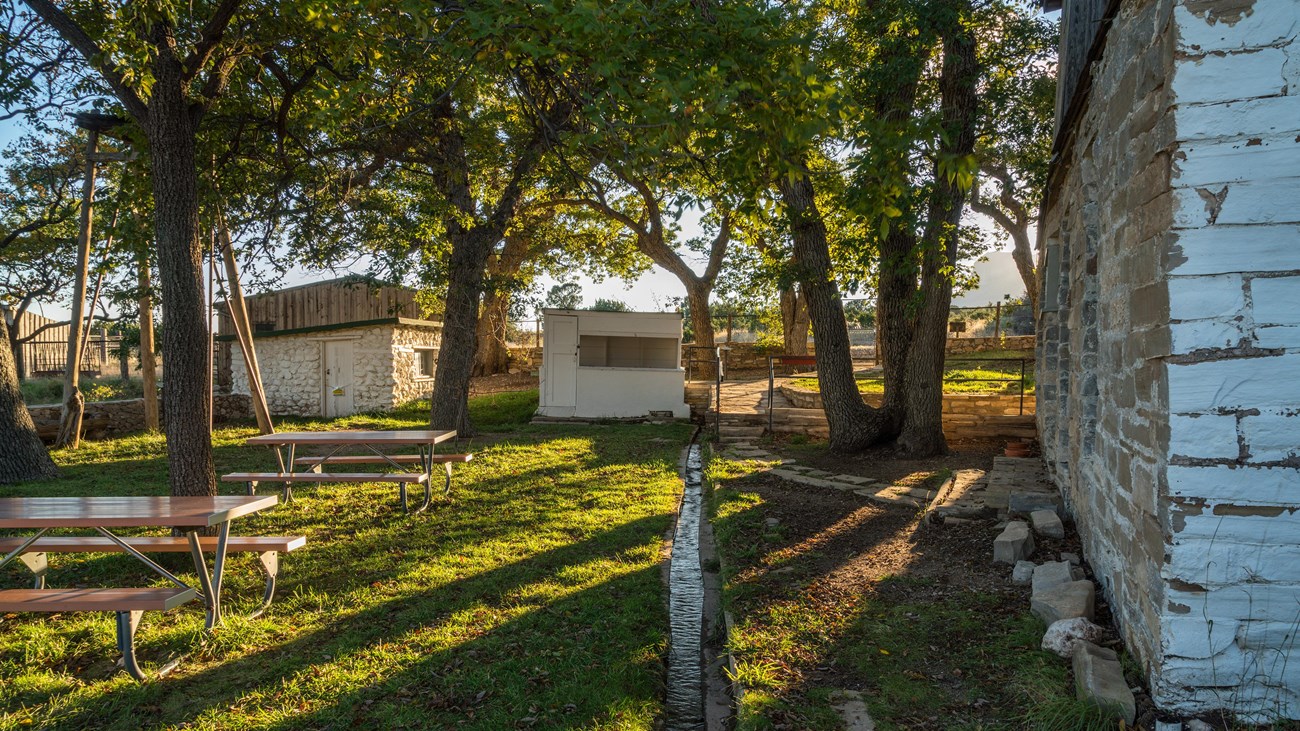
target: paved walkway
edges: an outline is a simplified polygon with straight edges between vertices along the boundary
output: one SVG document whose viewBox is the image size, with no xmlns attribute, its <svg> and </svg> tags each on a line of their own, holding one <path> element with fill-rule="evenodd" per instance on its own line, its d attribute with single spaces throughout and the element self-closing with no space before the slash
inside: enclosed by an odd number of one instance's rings
<svg viewBox="0 0 1300 731">
<path fill-rule="evenodd" d="M 721 413 L 726 414 L 767 414 L 768 379 L 764 377 L 759 379 L 724 381 L 721 388 Z M 781 392 L 776 391 L 773 405 L 777 408 L 787 408 L 791 405 Z M 778 388 L 783 379 L 778 377 L 777 382 Z M 715 402 L 710 402 L 709 406 L 711 411 Z"/>
</svg>

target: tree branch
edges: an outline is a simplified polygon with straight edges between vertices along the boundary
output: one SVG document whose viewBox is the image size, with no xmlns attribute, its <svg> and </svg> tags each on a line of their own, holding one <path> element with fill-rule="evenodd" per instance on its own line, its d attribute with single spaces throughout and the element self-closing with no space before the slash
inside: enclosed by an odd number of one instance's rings
<svg viewBox="0 0 1300 731">
<path fill-rule="evenodd" d="M 183 62 L 183 79 L 188 82 L 197 76 L 221 41 L 242 0 L 222 0 L 211 16 L 201 32 L 199 41 Z"/>
<path fill-rule="evenodd" d="M 100 46 L 69 16 L 50 0 L 26 0 L 29 7 L 85 58 L 86 62 L 98 71 L 114 92 L 118 99 L 139 125 L 145 125 L 148 117 L 148 108 L 143 100 L 105 60 Z"/>
</svg>

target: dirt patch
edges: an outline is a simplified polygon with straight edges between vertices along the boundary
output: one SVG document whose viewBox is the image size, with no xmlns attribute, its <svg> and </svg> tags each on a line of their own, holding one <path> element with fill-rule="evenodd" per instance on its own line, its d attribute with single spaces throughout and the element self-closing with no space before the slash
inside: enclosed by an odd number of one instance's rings
<svg viewBox="0 0 1300 731">
<path fill-rule="evenodd" d="M 741 728 L 837 729 L 830 699 L 836 689 L 861 691 L 878 723 L 892 729 L 1041 728 L 1038 716 L 1074 707 L 1068 663 L 1038 649 L 1043 627 L 1029 615 L 1029 589 L 1009 583 L 1010 567 L 992 565 L 992 541 L 1000 527 L 992 520 L 947 526 L 926 526 L 914 510 L 877 506 L 852 493 L 798 484 L 762 473 L 718 481 L 715 526 L 724 563 L 727 603 L 737 622 L 730 644 L 742 667 L 748 667 L 749 721 L 742 719 Z M 989 469 L 999 449 L 986 443 L 957 445 L 945 458 L 901 460 L 882 450 L 848 458 L 829 455 L 814 445 L 793 445 L 780 451 L 808 465 L 836 473 L 900 481 L 966 469 Z M 1064 541 L 1040 540 L 1035 561 L 1057 560 L 1061 552 L 1081 552 L 1072 530 Z M 1109 626 L 1109 608 L 1098 600 L 1098 623 Z"/>
<path fill-rule="evenodd" d="M 526 373 L 501 374 L 473 377 L 470 383 L 470 396 L 477 395 L 535 389 L 539 387 L 539 377 Z"/>
</svg>

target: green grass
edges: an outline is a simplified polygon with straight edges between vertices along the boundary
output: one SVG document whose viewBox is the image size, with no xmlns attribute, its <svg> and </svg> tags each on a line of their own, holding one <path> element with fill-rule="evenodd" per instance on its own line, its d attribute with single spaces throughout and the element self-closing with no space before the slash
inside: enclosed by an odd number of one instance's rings
<svg viewBox="0 0 1300 731">
<path fill-rule="evenodd" d="M 1006 362 L 992 363 L 986 366 L 972 366 L 967 359 L 951 361 L 964 367 L 946 368 L 944 376 L 944 393 L 996 394 L 1020 394 L 1020 363 Z M 858 376 L 857 381 L 859 393 L 880 394 L 884 392 L 884 379 L 877 376 Z M 814 377 L 792 378 L 792 385 L 798 388 L 815 391 L 819 389 L 818 379 Z M 1033 393 L 1035 389 L 1033 363 L 1028 363 L 1024 374 L 1026 393 Z M 980 353 L 981 359 L 987 354 Z"/>
<path fill-rule="evenodd" d="M 0 729 L 192 729 L 509 728 L 651 729 L 660 715 L 667 625 L 659 561 L 680 485 L 675 464 L 690 431 L 686 425 L 618 425 L 602 427 L 530 426 L 471 448 L 477 459 L 457 467 L 453 497 L 414 517 L 401 514 L 394 486 L 373 484 L 299 487 L 295 502 L 235 521 L 235 531 L 243 534 L 307 535 L 307 547 L 283 558 L 279 595 L 269 614 L 252 622 L 242 617 L 260 598 L 261 582 L 250 556 L 233 557 L 226 573 L 227 622 L 210 637 L 202 632 L 202 610 L 196 602 L 169 613 L 146 612 L 138 637 L 138 654 L 148 668 L 179 654 L 188 656 L 168 679 L 138 685 L 114 667 L 113 619 L 107 614 L 0 615 Z M 139 435 L 54 453 L 65 474 L 60 480 L 0 488 L 0 494 L 118 495 L 166 493 L 165 445 L 159 435 Z M 144 567 L 125 556 L 61 555 L 52 559 L 51 586 L 162 586 Z M 252 427 L 219 429 L 214 437 L 217 472 L 267 468 L 274 462 L 271 452 L 242 446 Z M 470 408 L 477 424 L 500 429 L 519 425 L 536 404 L 536 393 L 475 398 Z M 395 414 L 355 416 L 333 422 L 296 420 L 293 428 L 415 428 L 428 417 L 417 403 Z M 27 586 L 22 567 L 0 574 L 2 587 Z M 162 557 L 172 570 L 187 570 L 182 556 Z"/>
<path fill-rule="evenodd" d="M 714 459 L 705 472 L 713 485 L 710 510 L 723 566 L 724 606 L 734 617 L 734 631 L 727 640 L 745 688 L 737 731 L 795 728 L 811 731 L 839 729 L 842 725 L 831 704 L 835 687 L 860 687 L 879 731 L 909 728 L 1079 730 L 1114 728 L 1097 710 L 1075 701 L 1066 663 L 1039 648 L 1043 627 L 1016 598 L 981 591 L 951 588 L 939 579 L 904 575 L 885 576 L 866 587 L 850 591 L 817 589 L 816 551 L 791 552 L 787 543 L 800 541 L 767 527 L 763 495 L 744 487 L 745 464 Z M 818 672 L 833 669 L 835 679 L 822 683 Z"/>
<path fill-rule="evenodd" d="M 84 399 L 88 402 L 139 398 L 143 396 L 142 382 L 138 379 L 122 379 L 114 377 L 85 378 L 80 381 L 81 389 Z M 57 404 L 62 402 L 62 379 L 42 378 L 25 380 L 20 384 L 24 402 L 29 405 Z"/>
</svg>

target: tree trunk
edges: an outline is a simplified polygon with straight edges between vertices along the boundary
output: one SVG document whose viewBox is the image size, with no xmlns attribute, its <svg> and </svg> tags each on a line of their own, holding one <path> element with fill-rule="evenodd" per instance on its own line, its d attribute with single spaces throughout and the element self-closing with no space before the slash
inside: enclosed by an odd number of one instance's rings
<svg viewBox="0 0 1300 731">
<path fill-rule="evenodd" d="M 152 302 L 149 258 L 142 254 L 138 259 L 138 280 L 140 292 L 139 306 L 140 318 L 140 355 L 145 429 L 156 432 L 160 425 L 157 391 L 157 373 L 154 347 L 153 306 Z"/>
<path fill-rule="evenodd" d="M 479 318 L 477 338 L 478 342 L 473 373 L 477 376 L 490 375 L 507 372 L 509 363 L 508 340 L 509 315 L 511 294 L 518 285 L 517 276 L 529 254 L 528 238 L 518 236 L 506 236 L 503 248 L 497 256 L 489 257 L 488 272 L 488 289 Z"/>
<path fill-rule="evenodd" d="M 509 291 L 502 289 L 496 289 L 485 296 L 477 328 L 477 347 L 473 369 L 473 376 L 484 376 L 507 372 L 509 363 L 509 354 L 507 345 L 508 317 L 510 302 Z"/>
<path fill-rule="evenodd" d="M 888 412 L 867 406 L 859 393 L 854 375 L 847 326 L 838 289 L 830 275 L 831 264 L 825 224 L 816 206 L 812 181 L 806 173 L 793 178 L 781 175 L 778 184 L 791 229 L 795 265 L 801 276 L 800 285 L 805 295 L 816 346 L 816 358 L 819 384 L 829 428 L 831 450 L 842 453 L 858 451 L 891 438 L 896 434 L 898 420 Z"/>
<path fill-rule="evenodd" d="M 1036 313 L 1038 304 L 1038 287 L 1037 274 L 1034 263 L 1034 258 L 1029 238 L 1027 227 L 1010 231 L 1013 241 L 1012 258 L 1026 288 L 1027 297 L 1031 305 L 1032 312 Z"/>
<path fill-rule="evenodd" d="M 0 316 L 5 320 L 7 339 L 12 356 L 17 379 L 21 383 L 25 378 L 26 371 L 23 350 L 23 343 L 18 340 L 18 329 L 23 313 L 12 308 L 0 305 Z"/>
<path fill-rule="evenodd" d="M 809 317 L 806 299 L 794 285 L 780 291 L 780 305 L 783 335 L 784 353 L 788 355 L 806 355 L 808 351 L 808 340 L 811 323 Z"/>
<path fill-rule="evenodd" d="M 946 327 L 952 295 L 953 281 L 949 270 L 958 258 L 958 230 L 968 187 L 958 185 L 955 178 L 936 166 L 934 187 L 928 212 L 923 252 L 921 293 L 923 302 L 908 355 L 906 376 L 907 399 L 904 423 L 897 442 L 900 450 L 911 457 L 931 456 L 947 452 L 942 429 L 943 374 L 947 333 Z M 941 108 L 947 133 L 941 148 L 948 159 L 970 155 L 974 148 L 978 99 L 976 85 L 979 77 L 975 41 L 968 31 L 956 24 L 944 38 L 943 68 L 940 80 Z"/>
<path fill-rule="evenodd" d="M 211 496 L 216 494 L 211 438 L 209 335 L 206 315 L 197 191 L 195 119 L 183 95 L 180 63 L 172 59 L 161 59 L 154 64 L 156 80 L 150 102 L 147 132 L 150 147 L 155 229 L 163 309 L 162 354 L 167 370 L 163 403 L 171 495 Z"/>
<path fill-rule="evenodd" d="M 84 350 L 83 335 L 90 241 L 93 215 L 96 167 L 95 159 L 99 132 L 93 129 L 88 132 L 87 149 L 77 245 L 77 256 L 72 303 L 72 312 L 64 367 L 63 398 L 59 430 L 54 444 L 76 449 L 79 445 L 84 408 L 84 400 L 79 388 L 81 358 Z"/>
<path fill-rule="evenodd" d="M 39 436 L 28 410 L 22 398 L 15 363 L 9 348 L 0 347 L 0 484 L 56 477 L 58 472 Z M 9 328 L 4 318 L 0 317 L 0 332 L 3 336 L 2 342 L 8 342 L 10 338 Z"/>
<path fill-rule="evenodd" d="M 465 231 L 453 232 L 446 305 L 444 313 L 443 328 L 431 405 L 431 428 L 456 430 L 463 436 L 473 435 L 473 428 L 469 417 L 468 398 L 476 347 L 478 317 L 486 264 L 498 237 L 495 231 L 478 227 Z"/>
</svg>

